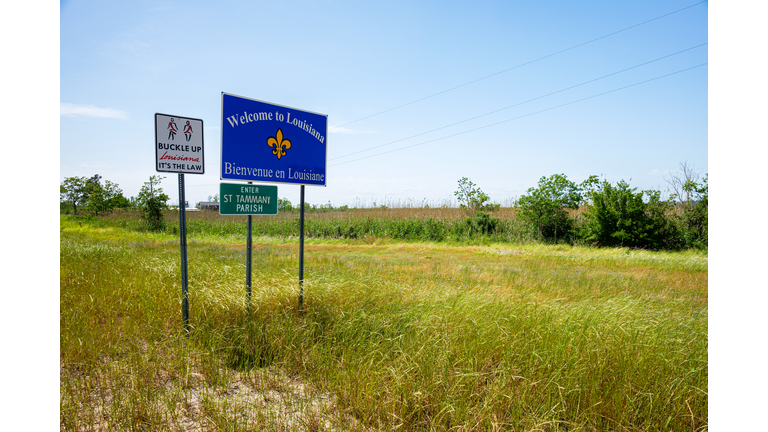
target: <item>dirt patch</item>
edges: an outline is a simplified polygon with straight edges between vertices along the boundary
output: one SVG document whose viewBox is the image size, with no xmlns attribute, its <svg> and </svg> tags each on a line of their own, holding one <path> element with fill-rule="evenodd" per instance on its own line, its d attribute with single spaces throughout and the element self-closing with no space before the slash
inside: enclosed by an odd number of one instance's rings
<svg viewBox="0 0 768 432">
<path fill-rule="evenodd" d="M 91 389 L 88 406 L 82 405 L 80 418 L 89 420 L 86 424 L 78 424 L 77 431 L 110 431 L 123 425 L 141 423 L 143 419 L 147 420 L 147 430 L 164 430 L 198 432 L 227 429 L 305 431 L 323 431 L 366 430 L 351 416 L 339 411 L 335 396 L 318 390 L 297 376 L 290 376 L 277 366 L 244 373 L 229 371 L 231 377 L 225 387 L 208 384 L 202 374 L 191 372 L 185 377 L 170 381 L 166 379 L 157 386 L 153 406 L 145 408 L 152 415 L 145 415 L 127 412 L 117 413 L 112 412 L 114 394 L 108 383 L 102 382 L 100 387 Z M 61 368 L 61 374 L 73 379 L 77 372 Z M 86 387 L 90 377 L 82 376 L 78 380 Z M 62 426 L 61 430 L 69 430 Z M 163 420 L 158 424 L 158 418 Z"/>
</svg>

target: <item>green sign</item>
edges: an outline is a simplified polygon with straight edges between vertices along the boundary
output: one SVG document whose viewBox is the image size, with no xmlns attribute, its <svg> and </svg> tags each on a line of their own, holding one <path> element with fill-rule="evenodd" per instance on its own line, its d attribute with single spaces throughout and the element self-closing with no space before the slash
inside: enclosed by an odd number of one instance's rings
<svg viewBox="0 0 768 432">
<path fill-rule="evenodd" d="M 277 194 L 277 186 L 271 186 L 248 184 L 234 184 L 220 183 L 220 205 L 219 209 L 221 215 L 276 215 L 278 211 Z"/>
</svg>

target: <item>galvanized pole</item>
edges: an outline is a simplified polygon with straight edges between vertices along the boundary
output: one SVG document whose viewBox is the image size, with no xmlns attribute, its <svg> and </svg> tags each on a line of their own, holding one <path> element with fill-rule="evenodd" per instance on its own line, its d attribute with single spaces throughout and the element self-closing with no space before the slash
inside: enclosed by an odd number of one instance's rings
<svg viewBox="0 0 768 432">
<path fill-rule="evenodd" d="M 252 215 L 247 215 L 247 250 L 246 259 L 247 257 L 246 266 L 246 282 L 247 300 L 248 314 L 250 314 L 251 292 L 252 259 Z"/>
<path fill-rule="evenodd" d="M 300 239 L 299 262 L 299 292 L 298 309 L 300 313 L 303 313 L 303 293 L 304 271 L 304 215 L 305 211 L 304 207 L 305 195 L 305 186 L 301 184 L 300 189 Z"/>
<path fill-rule="evenodd" d="M 182 286 L 182 312 L 185 331 L 188 333 L 190 329 L 189 322 L 189 295 L 188 284 L 187 261 L 186 221 L 185 218 L 185 195 L 184 174 L 179 173 L 179 207 L 180 229 L 181 270 Z"/>
<path fill-rule="evenodd" d="M 247 308 L 247 312 L 250 316 L 251 295 L 252 277 L 252 215 L 248 214 L 247 217 L 247 239 L 246 268 L 246 290 Z M 250 185 L 254 183 L 249 181 L 246 183 Z"/>
</svg>

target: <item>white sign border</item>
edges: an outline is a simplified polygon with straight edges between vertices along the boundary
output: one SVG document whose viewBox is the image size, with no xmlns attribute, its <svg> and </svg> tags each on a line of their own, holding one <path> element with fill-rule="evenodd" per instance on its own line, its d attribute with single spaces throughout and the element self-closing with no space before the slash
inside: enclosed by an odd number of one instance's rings
<svg viewBox="0 0 768 432">
<path fill-rule="evenodd" d="M 172 115 L 163 113 L 157 113 L 156 111 L 154 118 L 155 139 L 153 145 L 155 149 L 155 164 L 156 172 L 178 174 L 188 174 L 201 175 L 205 174 L 205 155 L 204 132 L 204 120 L 199 118 Z M 194 171 L 165 170 L 161 170 L 158 165 L 159 161 L 158 137 L 157 120 L 157 116 L 165 116 L 179 119 L 199 121 L 201 125 L 200 136 L 202 149 L 201 151 L 201 155 L 202 172 Z"/>
</svg>

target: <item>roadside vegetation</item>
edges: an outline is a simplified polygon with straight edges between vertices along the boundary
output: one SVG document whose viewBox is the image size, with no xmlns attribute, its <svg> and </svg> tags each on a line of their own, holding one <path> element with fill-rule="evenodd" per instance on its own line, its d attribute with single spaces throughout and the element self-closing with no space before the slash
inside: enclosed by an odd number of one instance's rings
<svg viewBox="0 0 768 432">
<path fill-rule="evenodd" d="M 432 207 L 425 203 L 387 203 L 365 208 L 335 207 L 330 203 L 321 205 L 305 203 L 306 219 L 305 235 L 310 238 L 345 239 L 386 238 L 397 240 L 481 244 L 492 242 L 562 244 L 603 247 L 627 247 L 636 249 L 665 250 L 708 249 L 708 175 L 701 176 L 683 162 L 679 173 L 667 177 L 670 192 L 665 200 L 659 190 L 638 191 L 623 180 L 613 184 L 594 175 L 578 185 L 562 174 L 543 177 L 522 196 L 508 202 L 508 206 L 490 202 L 490 197 L 466 177 L 459 180 L 456 195 L 458 206 L 445 205 Z M 102 226 L 117 226 L 141 232 L 148 230 L 176 234 L 180 231 L 178 213 L 168 209 L 168 197 L 159 186 L 162 177 L 152 176 L 142 189 L 138 198 L 110 198 L 110 204 L 102 204 L 104 194 L 92 193 L 101 186 L 82 177 L 83 188 L 66 189 L 69 178 L 62 185 L 62 214 L 69 214 L 80 208 L 80 218 Z M 299 236 L 298 209 L 286 198 L 280 198 L 278 215 L 254 217 L 253 234 L 289 238 Z M 242 234 L 243 217 L 221 216 L 215 211 L 188 212 L 187 232 L 191 235 L 237 236 Z M 105 186 L 117 187 L 107 181 Z"/>
<path fill-rule="evenodd" d="M 494 431 L 702 431 L 708 428 L 708 264 L 706 244 L 706 177 L 685 180 L 670 200 L 592 178 L 578 185 L 559 175 L 546 178 L 511 205 L 496 206 L 467 178 L 464 207 L 382 205 L 361 208 L 308 206 L 303 314 L 298 311 L 298 212 L 285 200 L 278 216 L 254 217 L 253 284 L 250 303 L 245 296 L 245 219 L 206 211 L 187 213 L 191 332 L 182 329 L 178 212 L 163 208 L 159 225 L 133 205 L 92 214 L 86 199 L 78 204 L 78 215 L 62 214 L 60 225 L 60 430 L 332 431 Z M 144 200 L 164 194 L 149 179 Z"/>
</svg>

